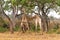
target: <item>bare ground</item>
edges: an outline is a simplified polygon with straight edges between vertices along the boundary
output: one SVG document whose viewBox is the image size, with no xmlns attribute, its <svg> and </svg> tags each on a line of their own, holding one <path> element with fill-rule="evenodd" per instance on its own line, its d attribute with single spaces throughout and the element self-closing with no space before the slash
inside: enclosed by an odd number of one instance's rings
<svg viewBox="0 0 60 40">
<path fill-rule="evenodd" d="M 8 32 L 6 33 L 0 33 L 0 40 L 60 40 L 60 34 L 45 34 L 41 35 L 40 33 L 20 33 L 14 32 L 16 33 L 12 34 Z"/>
</svg>

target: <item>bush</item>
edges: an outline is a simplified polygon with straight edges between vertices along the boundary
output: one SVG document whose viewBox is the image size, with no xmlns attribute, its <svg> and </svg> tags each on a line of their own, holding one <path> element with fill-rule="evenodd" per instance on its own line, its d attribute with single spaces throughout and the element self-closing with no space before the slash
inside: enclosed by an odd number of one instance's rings
<svg viewBox="0 0 60 40">
<path fill-rule="evenodd" d="M 0 32 L 4 32 L 8 31 L 8 29 L 3 27 L 0 27 Z"/>
<path fill-rule="evenodd" d="M 20 28 L 21 27 L 17 26 L 14 28 L 14 31 L 18 31 Z"/>
<path fill-rule="evenodd" d="M 54 28 L 50 29 L 47 33 L 60 33 L 60 32 L 58 32 L 56 31 L 60 28 L 59 27 L 58 25 L 55 25 Z"/>
<path fill-rule="evenodd" d="M 31 24 L 30 27 L 30 31 L 36 32 L 35 31 L 39 32 L 40 30 L 39 25 L 37 26 L 37 30 L 35 29 L 35 25 Z"/>
<path fill-rule="evenodd" d="M 60 30 L 55 33 L 60 34 Z"/>
<path fill-rule="evenodd" d="M 30 28 L 31 31 L 35 31 L 35 26 L 33 25 L 31 25 Z"/>
</svg>

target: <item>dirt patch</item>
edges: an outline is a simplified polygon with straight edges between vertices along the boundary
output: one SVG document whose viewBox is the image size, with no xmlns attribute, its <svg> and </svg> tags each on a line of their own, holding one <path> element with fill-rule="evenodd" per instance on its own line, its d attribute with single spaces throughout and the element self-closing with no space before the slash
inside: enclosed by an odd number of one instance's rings
<svg viewBox="0 0 60 40">
<path fill-rule="evenodd" d="M 0 40 L 60 40 L 60 34 L 45 34 L 41 35 L 40 33 L 17 33 L 17 32 L 13 34 L 7 33 L 0 33 Z"/>
</svg>

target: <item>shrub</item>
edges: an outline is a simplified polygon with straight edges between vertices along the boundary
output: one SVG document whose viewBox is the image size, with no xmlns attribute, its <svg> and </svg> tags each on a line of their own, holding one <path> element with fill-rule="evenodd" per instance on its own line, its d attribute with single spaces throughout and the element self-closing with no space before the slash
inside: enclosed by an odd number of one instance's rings
<svg viewBox="0 0 60 40">
<path fill-rule="evenodd" d="M 31 24 L 30 26 L 30 30 L 33 31 L 35 31 L 39 32 L 40 30 L 39 25 L 37 26 L 37 30 L 35 29 L 35 25 Z"/>
<path fill-rule="evenodd" d="M 20 28 L 21 27 L 17 26 L 14 28 L 14 31 L 18 31 Z"/>
<path fill-rule="evenodd" d="M 3 27 L 0 27 L 0 32 L 4 32 L 8 31 L 8 29 Z"/>
<path fill-rule="evenodd" d="M 56 31 L 60 28 L 59 27 L 58 25 L 55 25 L 54 28 L 50 29 L 47 33 L 60 33 L 60 32 L 58 32 Z"/>
</svg>

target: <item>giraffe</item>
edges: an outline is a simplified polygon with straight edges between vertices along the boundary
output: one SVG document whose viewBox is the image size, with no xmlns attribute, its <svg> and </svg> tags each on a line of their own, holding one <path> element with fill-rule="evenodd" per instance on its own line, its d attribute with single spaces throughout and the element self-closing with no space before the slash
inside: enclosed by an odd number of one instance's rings
<svg viewBox="0 0 60 40">
<path fill-rule="evenodd" d="M 41 23 L 41 18 L 37 15 L 35 15 L 35 21 L 34 19 L 35 23 L 35 27 L 37 27 L 34 29 L 38 30 L 37 29 L 38 23 L 41 31 L 42 30 Z"/>
<path fill-rule="evenodd" d="M 42 23 L 41 25 L 41 20 L 40 16 L 36 14 L 36 15 L 32 17 L 30 16 L 29 15 L 28 22 L 30 22 L 30 24 L 34 24 L 35 26 L 35 30 L 37 30 L 38 23 L 41 31 L 42 29 L 42 25 L 41 27 Z"/>
<path fill-rule="evenodd" d="M 29 26 L 26 14 L 23 14 L 21 20 L 21 25 L 20 25 L 24 33 L 25 32 L 27 28 L 29 31 Z"/>
<path fill-rule="evenodd" d="M 41 31 L 42 29 L 42 25 L 41 27 L 42 23 L 41 25 L 41 20 L 40 16 L 36 14 L 35 16 L 31 17 L 32 16 L 27 16 L 27 14 L 23 14 L 22 17 L 20 26 L 22 27 L 25 32 L 24 28 L 28 28 L 29 31 L 29 23 L 36 25 L 35 26 L 35 30 L 37 30 L 37 29 L 38 23 Z"/>
</svg>

